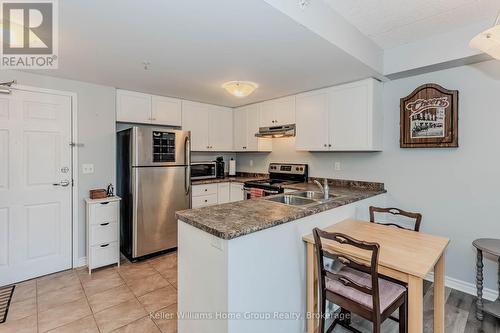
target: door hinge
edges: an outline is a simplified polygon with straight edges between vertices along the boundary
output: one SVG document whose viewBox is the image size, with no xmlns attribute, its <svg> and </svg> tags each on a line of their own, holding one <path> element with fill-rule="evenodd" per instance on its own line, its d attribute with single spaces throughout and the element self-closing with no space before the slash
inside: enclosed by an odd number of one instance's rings
<svg viewBox="0 0 500 333">
<path fill-rule="evenodd" d="M 71 142 L 68 144 L 72 147 L 83 147 L 84 145 L 83 143 L 79 143 Z"/>
</svg>

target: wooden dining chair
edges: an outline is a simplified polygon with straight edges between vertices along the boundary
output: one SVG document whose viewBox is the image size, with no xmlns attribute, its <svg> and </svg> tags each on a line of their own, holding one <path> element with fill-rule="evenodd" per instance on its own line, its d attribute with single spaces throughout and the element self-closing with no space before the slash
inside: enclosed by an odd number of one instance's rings
<svg viewBox="0 0 500 333">
<path fill-rule="evenodd" d="M 377 270 L 378 264 L 379 244 L 361 241 L 340 233 L 331 233 L 315 228 L 313 232 L 317 257 L 319 296 L 320 305 L 319 332 L 324 333 L 326 312 L 326 304 L 327 300 L 341 307 L 340 313 L 346 315 L 345 319 L 336 318 L 326 332 L 331 332 L 337 324 L 354 332 L 361 333 L 356 329 L 350 326 L 350 314 L 354 313 L 373 323 L 373 333 L 381 333 L 381 324 L 394 312 L 399 309 L 399 333 L 406 333 L 407 317 L 407 289 L 402 285 L 380 278 Z M 371 252 L 371 259 L 368 265 L 349 256 L 342 254 L 330 252 L 323 247 L 322 238 Z M 333 260 L 333 264 L 327 270 L 324 264 L 324 257 Z"/>
<path fill-rule="evenodd" d="M 370 218 L 370 222 L 386 225 L 394 226 L 402 229 L 411 230 L 419 232 L 422 218 L 422 215 L 419 213 L 408 212 L 401 209 L 395 208 L 385 208 L 370 206 L 369 208 Z M 375 213 L 384 213 L 393 215 L 398 216 L 404 216 L 413 220 L 414 220 L 414 229 L 407 228 L 395 223 L 387 223 L 379 222 L 375 221 Z"/>
</svg>

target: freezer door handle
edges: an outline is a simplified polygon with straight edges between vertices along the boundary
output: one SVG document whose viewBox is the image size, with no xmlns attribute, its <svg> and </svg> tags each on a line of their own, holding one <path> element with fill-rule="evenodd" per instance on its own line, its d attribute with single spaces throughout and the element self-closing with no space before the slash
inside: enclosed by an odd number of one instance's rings
<svg viewBox="0 0 500 333">
<path fill-rule="evenodd" d="M 185 139 L 184 151 L 185 155 L 185 161 L 186 165 L 185 170 L 185 183 L 184 181 L 185 193 L 188 196 L 191 190 L 191 177 L 190 173 L 191 173 L 190 169 L 191 159 L 190 144 L 190 140 L 189 136 L 186 136 Z"/>
</svg>

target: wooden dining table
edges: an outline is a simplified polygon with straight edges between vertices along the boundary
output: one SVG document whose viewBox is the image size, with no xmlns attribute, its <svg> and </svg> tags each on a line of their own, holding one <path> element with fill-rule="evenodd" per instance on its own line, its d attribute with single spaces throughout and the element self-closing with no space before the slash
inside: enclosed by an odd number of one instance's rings
<svg viewBox="0 0 500 333">
<path fill-rule="evenodd" d="M 408 286 L 408 333 L 423 333 L 423 280 L 430 271 L 434 270 L 434 333 L 444 333 L 445 293 L 444 279 L 445 275 L 445 259 L 444 253 L 449 242 L 448 238 L 407 230 L 385 225 L 351 219 L 347 219 L 326 228 L 321 229 L 330 232 L 343 233 L 359 240 L 378 243 L 380 247 L 378 269 L 379 274 L 387 276 L 402 282 Z M 313 235 L 309 234 L 303 237 L 307 247 L 307 310 L 308 318 L 307 333 L 315 333 L 318 326 L 317 314 L 318 310 L 318 278 L 316 254 Z M 370 257 L 368 252 L 351 246 L 328 240 L 324 240 L 322 244 L 325 250 L 335 253 L 341 253 L 368 263 Z"/>
</svg>

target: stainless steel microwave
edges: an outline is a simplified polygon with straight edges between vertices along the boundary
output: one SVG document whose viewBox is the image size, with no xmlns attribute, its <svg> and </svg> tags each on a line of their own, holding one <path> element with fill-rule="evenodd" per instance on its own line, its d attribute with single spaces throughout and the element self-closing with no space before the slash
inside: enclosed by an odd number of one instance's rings
<svg viewBox="0 0 500 333">
<path fill-rule="evenodd" d="M 191 165 L 191 179 L 193 180 L 197 180 L 217 178 L 217 163 L 215 162 L 192 162 Z"/>
</svg>

